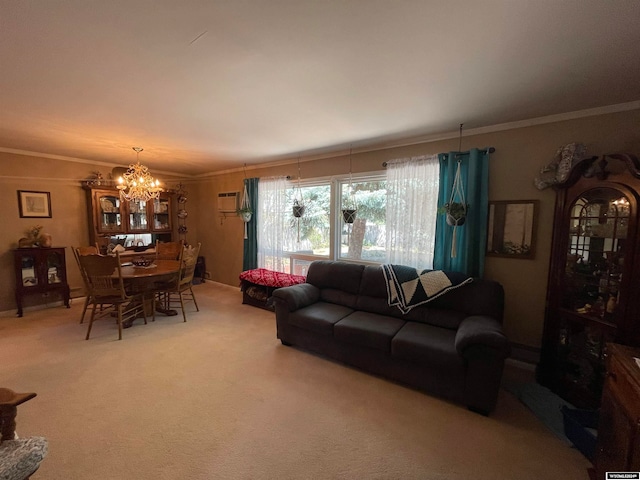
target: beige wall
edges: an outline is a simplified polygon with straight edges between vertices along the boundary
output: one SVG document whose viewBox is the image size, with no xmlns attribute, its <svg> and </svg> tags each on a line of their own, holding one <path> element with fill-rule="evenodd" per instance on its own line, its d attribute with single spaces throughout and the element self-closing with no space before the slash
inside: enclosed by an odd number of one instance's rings
<svg viewBox="0 0 640 480">
<path fill-rule="evenodd" d="M 590 155 L 626 151 L 640 153 L 640 109 L 616 114 L 603 115 L 466 137 L 462 141 L 462 149 L 491 146 L 497 148 L 490 161 L 490 200 L 513 200 L 536 199 L 540 201 L 536 256 L 533 260 L 486 257 L 485 276 L 503 283 L 506 294 L 505 329 L 511 341 L 538 349 L 542 334 L 555 193 L 552 189 L 537 191 L 532 182 L 542 166 L 550 162 L 559 146 L 573 142 L 586 143 Z M 197 201 L 199 208 L 197 227 L 207 265 L 213 280 L 231 285 L 238 285 L 238 276 L 242 269 L 243 237 L 243 224 L 239 218 L 219 219 L 216 207 L 216 197 L 218 192 L 242 190 L 243 173 L 214 176 L 197 185 Z M 459 142 L 454 139 L 353 155 L 352 162 L 354 172 L 380 171 L 382 162 L 395 158 L 456 150 Z M 301 163 L 301 176 L 306 179 L 318 176 L 342 175 L 348 172 L 349 160 L 345 156 Z M 246 173 L 250 177 L 281 175 L 297 176 L 297 165 L 290 165 L 251 170 Z"/>
<path fill-rule="evenodd" d="M 81 185 L 81 181 L 92 177 L 94 171 L 100 171 L 106 179 L 112 168 L 98 165 L 44 158 L 0 152 L 0 216 L 2 223 L 0 230 L 0 312 L 16 311 L 14 291 L 15 282 L 12 249 L 17 248 L 17 243 L 20 238 L 25 236 L 25 231 L 35 225 L 42 225 L 42 231 L 52 234 L 53 245 L 66 247 L 66 261 L 68 280 L 73 296 L 83 295 L 82 281 L 70 247 L 89 244 L 88 215 L 86 193 Z M 17 190 L 50 191 L 52 218 L 19 218 Z M 48 300 L 36 294 L 25 297 L 23 306 L 42 305 Z"/>
<path fill-rule="evenodd" d="M 589 154 L 596 155 L 618 151 L 640 152 L 640 110 L 628 111 L 466 137 L 462 140 L 462 148 L 493 146 L 496 150 L 490 162 L 490 200 L 539 199 L 540 203 L 536 257 L 532 261 L 490 257 L 486 259 L 485 276 L 503 283 L 506 293 L 505 330 L 512 342 L 538 348 L 541 341 L 555 193 L 550 189 L 539 191 L 533 187 L 533 180 L 542 165 L 549 163 L 558 147 L 571 142 L 582 142 L 587 145 Z M 54 244 L 67 247 L 89 243 L 85 194 L 79 183 L 95 170 L 106 171 L 102 166 L 0 153 L 0 213 L 3 221 L 0 233 L 0 311 L 15 310 L 13 266 L 11 250 L 27 228 L 35 224 L 43 225 L 43 231 L 53 234 Z M 233 214 L 224 220 L 217 212 L 217 193 L 225 191 L 242 191 L 243 173 L 237 172 L 186 182 L 189 233 L 187 238 L 190 243 L 202 242 L 202 253 L 213 280 L 235 286 L 242 268 L 243 222 Z M 379 171 L 383 161 L 406 156 L 444 152 L 457 149 L 458 139 L 454 139 L 356 154 L 352 158 L 353 172 Z M 53 219 L 19 219 L 16 192 L 20 189 L 51 191 Z M 348 174 L 349 162 L 346 156 L 301 163 L 302 178 Z M 248 170 L 247 176 L 297 175 L 297 165 L 289 165 Z M 67 248 L 67 268 L 72 289 L 81 289 L 81 281 L 71 251 Z M 42 299 L 34 298 L 29 302 L 42 303 Z"/>
</svg>

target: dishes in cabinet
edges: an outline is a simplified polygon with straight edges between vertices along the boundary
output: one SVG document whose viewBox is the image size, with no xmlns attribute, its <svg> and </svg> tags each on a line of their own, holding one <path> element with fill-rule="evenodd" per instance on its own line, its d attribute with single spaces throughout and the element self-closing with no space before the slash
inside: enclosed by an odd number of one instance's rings
<svg viewBox="0 0 640 480">
<path fill-rule="evenodd" d="M 100 204 L 103 212 L 107 213 L 111 213 L 116 212 L 118 211 L 114 204 L 111 201 L 106 198 L 101 198 L 100 200 Z"/>
</svg>

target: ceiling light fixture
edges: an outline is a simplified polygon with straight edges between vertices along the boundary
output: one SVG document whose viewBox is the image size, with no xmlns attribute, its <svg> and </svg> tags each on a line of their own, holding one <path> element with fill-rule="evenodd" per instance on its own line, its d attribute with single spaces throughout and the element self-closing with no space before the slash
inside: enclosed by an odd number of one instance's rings
<svg viewBox="0 0 640 480">
<path fill-rule="evenodd" d="M 152 177 L 147 167 L 139 163 L 139 153 L 144 149 L 140 147 L 132 147 L 136 154 L 136 164 L 130 164 L 128 170 L 121 176 L 118 179 L 117 187 L 123 200 L 132 201 L 132 200 L 141 201 L 147 201 L 154 198 L 158 198 L 160 193 L 163 189 L 160 186 L 160 182 Z"/>
</svg>

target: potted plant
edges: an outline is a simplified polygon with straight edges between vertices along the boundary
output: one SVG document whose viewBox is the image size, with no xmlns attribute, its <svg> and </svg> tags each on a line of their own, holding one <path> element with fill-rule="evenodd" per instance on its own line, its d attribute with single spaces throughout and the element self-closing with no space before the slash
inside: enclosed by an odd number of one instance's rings
<svg viewBox="0 0 640 480">
<path fill-rule="evenodd" d="M 353 224 L 356 218 L 357 210 L 354 208 L 343 208 L 342 211 L 343 218 L 345 223 L 348 224 Z"/>
<path fill-rule="evenodd" d="M 252 209 L 248 206 L 244 206 L 236 210 L 237 215 L 241 217 L 244 222 L 246 223 L 250 221 L 252 217 Z"/>
<path fill-rule="evenodd" d="M 469 208 L 469 205 L 466 205 L 460 202 L 448 202 L 443 206 L 439 209 L 439 213 L 446 214 L 446 220 L 448 225 L 453 226 L 460 226 L 464 225 L 466 218 L 466 214 Z"/>
<path fill-rule="evenodd" d="M 293 216 L 297 218 L 301 218 L 304 214 L 305 208 L 305 206 L 295 198 L 293 206 Z"/>
</svg>

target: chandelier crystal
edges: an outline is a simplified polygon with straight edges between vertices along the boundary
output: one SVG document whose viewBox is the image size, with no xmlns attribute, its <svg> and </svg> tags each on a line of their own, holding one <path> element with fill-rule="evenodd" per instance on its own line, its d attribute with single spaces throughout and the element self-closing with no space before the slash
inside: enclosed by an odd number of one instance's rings
<svg viewBox="0 0 640 480">
<path fill-rule="evenodd" d="M 136 160 L 136 164 L 130 164 L 128 169 L 122 176 L 118 178 L 118 182 L 117 187 L 123 200 L 132 201 L 132 200 L 143 201 L 147 201 L 154 198 L 158 198 L 160 193 L 163 189 L 160 186 L 160 182 L 152 177 L 147 167 L 140 164 L 138 157 L 143 148 L 139 147 L 132 147 L 137 155 Z"/>
</svg>

